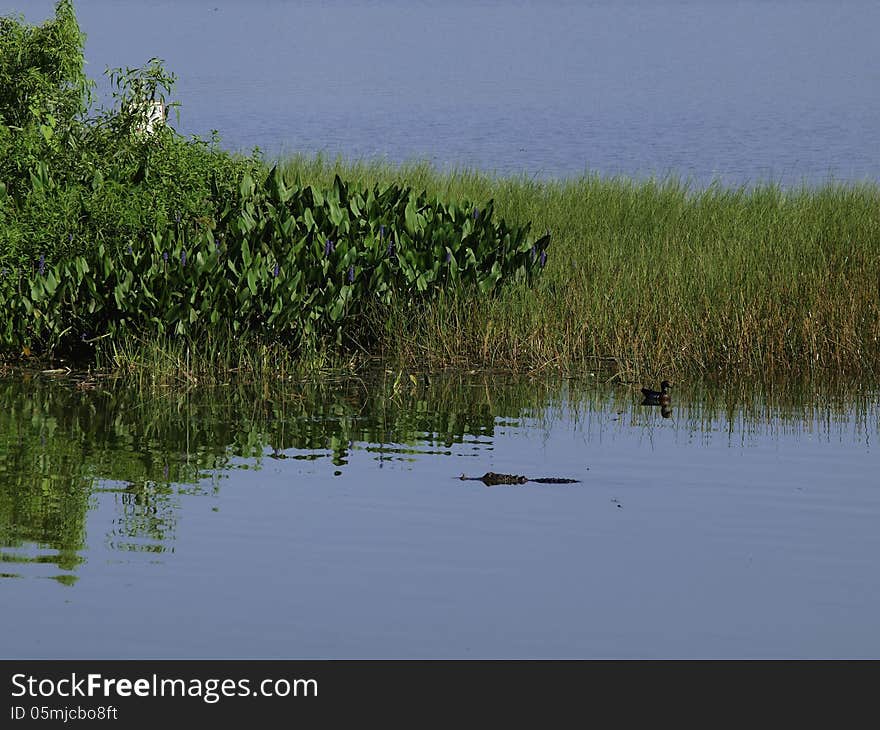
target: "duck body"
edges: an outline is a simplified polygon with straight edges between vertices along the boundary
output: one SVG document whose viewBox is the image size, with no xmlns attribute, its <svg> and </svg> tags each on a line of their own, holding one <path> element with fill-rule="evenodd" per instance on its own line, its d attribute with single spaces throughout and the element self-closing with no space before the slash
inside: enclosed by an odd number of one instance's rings
<svg viewBox="0 0 880 730">
<path fill-rule="evenodd" d="M 671 386 L 668 380 L 664 380 L 661 384 L 661 390 L 658 391 L 647 388 L 642 388 L 641 391 L 644 397 L 644 404 L 668 405 L 671 399 L 670 390 Z"/>
</svg>

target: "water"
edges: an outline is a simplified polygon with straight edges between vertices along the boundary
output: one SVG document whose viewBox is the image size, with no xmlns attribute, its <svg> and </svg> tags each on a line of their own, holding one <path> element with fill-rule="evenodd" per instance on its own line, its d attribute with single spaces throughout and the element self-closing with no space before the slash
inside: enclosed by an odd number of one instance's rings
<svg viewBox="0 0 880 730">
<path fill-rule="evenodd" d="M 701 186 L 713 180 L 739 185 L 771 180 L 787 184 L 880 179 L 880 50 L 876 40 L 880 6 L 875 0 L 744 0 L 736 3 L 723 0 L 468 1 L 338 0 L 327 2 L 196 0 L 78 0 L 78 18 L 88 37 L 86 52 L 91 77 L 99 79 L 106 67 L 137 66 L 158 55 L 180 78 L 176 96 L 183 104 L 179 130 L 206 135 L 217 128 L 227 147 L 248 151 L 258 145 L 269 155 L 318 152 L 350 159 L 428 160 L 439 167 L 463 166 L 542 178 L 575 176 L 589 170 L 605 175 L 682 176 Z M 52 0 L 1 1 L 0 12 L 23 11 L 32 23 L 51 16 Z"/>
<path fill-rule="evenodd" d="M 0 381 L 0 598 L 5 625 L 2 657 L 556 658 L 561 657 L 880 657 L 880 531 L 880 485 L 877 480 L 878 392 L 817 385 L 768 390 L 677 384 L 670 413 L 639 405 L 636 385 L 469 375 L 398 378 L 394 373 L 363 379 L 267 388 L 238 386 L 143 392 L 106 379 L 90 387 L 44 375 Z M 581 479 L 580 484 L 496 486 L 454 478 L 493 470 L 536 477 L 557 476 Z"/>
</svg>

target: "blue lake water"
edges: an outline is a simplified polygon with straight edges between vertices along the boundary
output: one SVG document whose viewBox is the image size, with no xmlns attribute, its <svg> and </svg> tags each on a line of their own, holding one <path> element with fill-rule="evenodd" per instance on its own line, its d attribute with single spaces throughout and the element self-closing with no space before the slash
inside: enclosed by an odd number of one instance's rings
<svg viewBox="0 0 880 730">
<path fill-rule="evenodd" d="M 179 76 L 180 131 L 205 135 L 217 128 L 228 148 L 247 150 L 259 145 L 268 155 L 318 152 L 350 159 L 428 160 L 439 167 L 464 166 L 502 173 L 544 177 L 576 176 L 588 170 L 605 175 L 682 176 L 702 186 L 715 178 L 731 185 L 773 180 L 788 184 L 880 179 L 880 43 L 880 4 L 872 0 L 708 0 L 480 1 L 338 0 L 307 2 L 288 0 L 78 0 L 78 17 L 86 34 L 90 75 L 99 79 L 107 66 L 137 66 L 157 55 Z M 33 23 L 51 15 L 52 0 L 1 1 L 0 12 L 20 11 Z"/>
<path fill-rule="evenodd" d="M 0 598 L 6 627 L 0 652 L 5 657 L 553 658 L 632 657 L 880 657 L 880 530 L 880 483 L 875 477 L 880 426 L 877 392 L 807 386 L 793 393 L 680 386 L 669 413 L 640 405 L 637 386 L 470 376 L 432 376 L 429 383 L 389 377 L 287 387 L 140 391 L 104 381 L 91 390 L 43 376 L 0 381 Z M 537 477 L 569 477 L 578 484 L 495 486 L 455 478 L 491 471 Z"/>
</svg>

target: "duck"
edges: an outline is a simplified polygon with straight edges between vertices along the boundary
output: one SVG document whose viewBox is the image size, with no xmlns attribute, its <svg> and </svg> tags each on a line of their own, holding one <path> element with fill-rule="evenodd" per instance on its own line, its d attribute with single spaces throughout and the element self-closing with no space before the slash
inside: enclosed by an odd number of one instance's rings
<svg viewBox="0 0 880 730">
<path fill-rule="evenodd" d="M 668 380 L 663 380 L 661 384 L 661 390 L 657 391 L 647 388 L 642 388 L 641 391 L 644 397 L 644 405 L 667 405 L 671 402 L 670 389 L 671 386 Z"/>
</svg>

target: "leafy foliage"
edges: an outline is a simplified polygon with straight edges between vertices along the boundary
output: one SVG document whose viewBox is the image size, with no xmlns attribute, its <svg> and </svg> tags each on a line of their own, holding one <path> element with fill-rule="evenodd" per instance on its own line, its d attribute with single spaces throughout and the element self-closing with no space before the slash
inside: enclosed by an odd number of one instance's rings
<svg viewBox="0 0 880 730">
<path fill-rule="evenodd" d="M 34 174 L 39 176 L 57 158 L 67 153 L 73 130 L 89 103 L 91 86 L 83 70 L 83 47 L 85 39 L 77 24 L 71 0 L 61 0 L 56 4 L 56 18 L 40 26 L 29 26 L 12 17 L 0 17 L 0 182 L 0 203 L 8 192 L 20 191 Z"/>
<path fill-rule="evenodd" d="M 50 266 L 42 258 L 31 271 L 6 272 L 0 283 L 0 309 L 13 313 L 0 328 L 0 341 L 5 347 L 43 350 L 68 349 L 109 333 L 110 337 L 129 332 L 200 336 L 209 329 L 228 328 L 234 333 L 261 331 L 271 340 L 299 345 L 330 336 L 341 345 L 346 334 L 372 306 L 390 305 L 397 296 L 413 302 L 430 298 L 441 288 L 472 288 L 490 294 L 502 279 L 528 281 L 544 263 L 549 234 L 533 242 L 526 226 L 512 229 L 493 217 L 492 202 L 482 209 L 430 200 L 410 189 L 396 186 L 353 192 L 338 176 L 332 188 L 323 192 L 311 187 L 288 187 L 276 166 L 258 187 L 247 174 L 217 220 L 189 223 L 180 220 L 145 240 L 131 242 L 124 252 L 113 252 L 101 242 L 91 254 L 79 255 Z"/>
<path fill-rule="evenodd" d="M 82 39 L 70 0 L 59 1 L 54 19 L 33 28 L 14 18 L 0 18 L 0 267 L 17 268 L 30 266 L 42 255 L 53 263 L 70 256 L 90 254 L 100 242 L 112 250 L 124 248 L 129 240 L 142 237 L 178 218 L 215 217 L 224 202 L 213 193 L 234 189 L 245 172 L 254 175 L 263 166 L 258 154 L 246 159 L 217 150 L 217 139 L 183 139 L 170 124 L 158 124 L 150 134 L 144 134 L 145 114 L 157 103 L 166 112 L 177 105 L 169 99 L 176 79 L 154 57 L 142 68 L 108 69 L 115 101 L 110 109 L 89 110 L 91 84 L 83 74 Z"/>
</svg>

